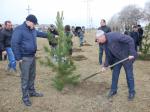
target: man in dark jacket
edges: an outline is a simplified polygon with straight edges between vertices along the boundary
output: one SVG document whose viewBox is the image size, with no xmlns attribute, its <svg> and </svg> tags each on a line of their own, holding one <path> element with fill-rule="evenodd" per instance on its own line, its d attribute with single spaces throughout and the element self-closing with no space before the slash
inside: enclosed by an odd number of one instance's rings
<svg viewBox="0 0 150 112">
<path fill-rule="evenodd" d="M 99 26 L 98 30 L 101 30 L 105 32 L 106 33 L 111 32 L 110 26 L 109 28 L 106 24 L 106 22 L 103 18 L 100 23 L 100 28 Z M 99 44 L 99 64 L 102 65 L 102 60 L 103 56 L 104 46 L 103 46 Z"/>
<path fill-rule="evenodd" d="M 139 50 L 142 50 L 142 46 L 143 34 L 144 32 L 142 27 L 140 26 L 142 25 L 137 25 L 138 27 L 139 39 Z"/>
<path fill-rule="evenodd" d="M 137 48 L 139 45 L 139 37 L 138 28 L 135 24 L 135 27 L 134 25 L 131 33 L 130 31 L 130 35 L 133 39 L 135 44 L 135 49 L 137 52 Z"/>
<path fill-rule="evenodd" d="M 1 31 L 2 35 L 2 43 L 4 48 L 2 49 L 5 50 L 4 53 L 6 50 L 9 62 L 7 70 L 9 71 L 14 70 L 12 71 L 16 71 L 16 63 L 15 59 L 11 46 L 11 41 L 13 30 L 11 21 L 5 21 L 3 30 Z"/>
<path fill-rule="evenodd" d="M 36 64 L 35 55 L 37 48 L 36 37 L 47 37 L 47 34 L 42 32 L 38 32 L 35 28 L 35 26 L 37 23 L 37 18 L 33 15 L 28 15 L 25 22 L 21 25 L 17 27 L 16 28 L 13 34 L 11 43 L 13 51 L 15 55 L 16 60 L 19 61 L 20 68 L 21 72 L 21 81 L 22 95 L 22 99 L 25 105 L 27 106 L 31 106 L 31 103 L 29 98 L 34 96 L 35 97 L 41 97 L 44 95 L 41 93 L 37 93 L 34 87 L 34 83 L 36 74 Z"/>
<path fill-rule="evenodd" d="M 2 57 L 3 47 L 3 37 L 1 32 L 3 28 L 1 24 L 0 25 L 0 61 L 2 61 Z"/>
<path fill-rule="evenodd" d="M 75 29 L 76 34 L 79 38 L 80 43 L 80 47 L 83 46 L 84 38 L 84 34 L 81 27 L 79 26 L 78 25 Z"/>
<path fill-rule="evenodd" d="M 124 67 L 127 79 L 127 82 L 129 90 L 129 94 L 128 98 L 129 100 L 133 100 L 135 95 L 134 83 L 133 68 L 133 62 L 134 60 L 137 56 L 137 54 L 134 48 L 134 41 L 130 36 L 122 34 L 117 32 L 113 32 L 107 33 L 105 34 L 102 30 L 98 30 L 96 34 L 96 39 L 98 43 L 104 45 L 106 56 L 105 62 L 104 64 L 104 68 L 103 66 L 102 71 L 105 71 L 107 66 L 114 64 L 114 63 L 119 61 L 123 59 L 128 57 L 128 60 L 122 63 L 115 66 L 114 66 L 112 74 L 112 82 L 111 89 L 109 93 L 108 98 L 109 98 L 116 94 L 117 92 L 117 88 L 118 80 L 120 72 L 122 66 Z"/>
<path fill-rule="evenodd" d="M 51 35 L 51 39 L 49 39 L 49 45 L 50 45 L 52 49 L 56 49 L 57 44 L 57 40 L 58 32 L 53 24 L 52 23 L 48 29 L 48 31 L 49 31 Z"/>
</svg>

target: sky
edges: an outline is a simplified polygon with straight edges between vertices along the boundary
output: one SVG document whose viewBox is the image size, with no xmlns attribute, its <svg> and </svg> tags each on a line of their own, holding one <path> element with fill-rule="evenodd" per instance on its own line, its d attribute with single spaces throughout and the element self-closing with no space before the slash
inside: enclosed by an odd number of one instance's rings
<svg viewBox="0 0 150 112">
<path fill-rule="evenodd" d="M 115 14 L 121 11 L 125 6 L 130 5 L 136 5 L 142 8 L 144 7 L 145 3 L 149 1 L 150 0 L 0 0 L 0 23 L 2 23 L 6 20 L 11 20 L 13 24 L 22 24 L 28 14 L 27 7 L 28 9 L 28 5 L 30 6 L 31 10 L 30 9 L 30 14 L 34 14 L 38 19 L 38 23 L 41 24 L 55 24 L 57 11 L 63 11 L 64 15 L 64 25 L 68 24 L 76 26 L 78 25 L 82 26 L 86 26 L 86 27 L 90 25 L 95 27 L 99 26 L 99 23 L 101 19 L 105 19 L 107 21 Z"/>
</svg>

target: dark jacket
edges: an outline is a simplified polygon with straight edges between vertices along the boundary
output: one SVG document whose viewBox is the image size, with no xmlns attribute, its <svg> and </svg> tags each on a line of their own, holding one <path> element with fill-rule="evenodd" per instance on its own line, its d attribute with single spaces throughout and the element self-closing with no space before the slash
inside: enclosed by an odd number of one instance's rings
<svg viewBox="0 0 150 112">
<path fill-rule="evenodd" d="M 130 36 L 122 34 L 118 32 L 112 32 L 105 34 L 106 38 L 106 40 L 107 40 L 105 44 L 104 43 L 106 55 L 105 62 L 104 66 L 112 65 L 113 64 L 117 61 L 121 60 L 128 57 L 130 55 L 135 57 L 135 58 L 137 57 L 137 53 L 134 48 L 135 48 L 134 41 Z"/>
<path fill-rule="evenodd" d="M 57 38 L 55 37 L 59 35 L 57 30 L 56 29 L 52 30 L 50 29 L 47 31 L 49 31 L 51 35 L 49 39 L 49 45 L 53 46 L 53 47 L 57 46 Z"/>
<path fill-rule="evenodd" d="M 4 39 L 2 34 L 0 30 L 0 51 L 3 51 L 4 49 Z"/>
<path fill-rule="evenodd" d="M 16 28 L 13 33 L 11 42 L 12 48 L 13 51 L 15 56 L 16 60 L 21 60 L 23 56 L 24 57 L 31 57 L 35 55 L 37 48 L 37 41 L 36 37 L 47 37 L 47 34 L 42 32 L 40 32 L 34 29 L 31 30 L 26 24 L 25 21 L 23 24 L 17 27 Z"/>
<path fill-rule="evenodd" d="M 111 31 L 110 27 L 109 27 L 105 25 L 106 26 L 102 26 L 97 29 L 100 30 L 101 30 L 105 32 L 106 33 L 111 32 Z"/>
<path fill-rule="evenodd" d="M 144 32 L 142 28 L 140 28 L 138 29 L 139 35 L 139 39 L 142 40 L 142 37 Z"/>
<path fill-rule="evenodd" d="M 134 40 L 136 46 L 139 45 L 139 33 L 137 32 L 132 31 L 130 34 L 130 35 Z"/>
<path fill-rule="evenodd" d="M 8 30 L 4 28 L 1 32 L 2 35 L 1 40 L 4 47 L 4 48 L 9 47 L 11 47 L 11 41 L 13 30 L 12 28 L 12 30 Z"/>
</svg>

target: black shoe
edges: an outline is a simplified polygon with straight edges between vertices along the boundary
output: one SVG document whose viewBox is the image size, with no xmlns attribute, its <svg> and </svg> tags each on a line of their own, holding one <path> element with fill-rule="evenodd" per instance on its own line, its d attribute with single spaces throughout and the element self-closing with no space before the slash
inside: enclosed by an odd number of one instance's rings
<svg viewBox="0 0 150 112">
<path fill-rule="evenodd" d="M 30 97 L 42 97 L 45 96 L 41 93 L 38 93 L 36 92 L 34 93 L 30 93 Z"/>
<path fill-rule="evenodd" d="M 107 97 L 110 98 L 117 94 L 117 92 L 115 91 L 110 91 Z"/>
<path fill-rule="evenodd" d="M 32 104 L 30 100 L 23 100 L 23 101 L 26 107 L 27 106 L 31 106 Z"/>
<path fill-rule="evenodd" d="M 128 100 L 131 101 L 134 99 L 135 95 L 135 93 L 129 93 Z"/>
</svg>

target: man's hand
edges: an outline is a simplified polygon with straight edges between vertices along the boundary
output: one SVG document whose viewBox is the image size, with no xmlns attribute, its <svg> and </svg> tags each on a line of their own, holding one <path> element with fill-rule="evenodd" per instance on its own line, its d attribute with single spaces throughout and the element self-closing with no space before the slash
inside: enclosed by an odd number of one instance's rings
<svg viewBox="0 0 150 112">
<path fill-rule="evenodd" d="M 2 54 L 5 55 L 8 53 L 5 51 L 3 51 Z"/>
<path fill-rule="evenodd" d="M 101 72 L 102 72 L 106 71 L 106 67 L 102 67 Z"/>
<path fill-rule="evenodd" d="M 130 60 L 134 59 L 134 56 L 129 56 L 128 59 Z"/>
<path fill-rule="evenodd" d="M 17 61 L 20 63 L 22 63 L 22 60 Z"/>
</svg>

